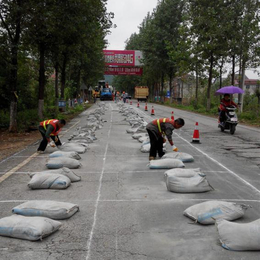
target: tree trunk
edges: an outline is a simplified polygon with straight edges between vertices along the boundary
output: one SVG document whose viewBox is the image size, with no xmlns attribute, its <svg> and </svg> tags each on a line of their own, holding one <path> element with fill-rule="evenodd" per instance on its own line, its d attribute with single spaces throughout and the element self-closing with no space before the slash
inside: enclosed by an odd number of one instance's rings
<svg viewBox="0 0 260 260">
<path fill-rule="evenodd" d="M 18 51 L 20 39 L 21 29 L 21 20 L 22 14 L 21 12 L 22 2 L 21 0 L 17 0 L 16 2 L 17 6 L 17 12 L 15 16 L 15 32 L 14 37 L 10 36 L 11 48 L 11 62 L 10 81 L 11 96 L 10 113 L 9 132 L 17 132 L 17 101 L 18 97 L 17 92 L 17 82 L 18 60 Z M 11 33 L 9 28 L 6 25 L 6 30 Z M 1 21 L 3 19 L 2 15 L 1 17 Z"/>
<path fill-rule="evenodd" d="M 160 102 L 163 103 L 164 101 L 163 97 L 164 83 L 164 74 L 162 71 L 161 78 L 161 86 L 160 97 L 161 95 Z"/>
<path fill-rule="evenodd" d="M 198 66 L 196 62 L 196 70 L 195 68 L 196 72 L 195 71 L 196 75 L 196 82 L 195 97 L 195 108 L 197 108 L 198 104 L 198 95 L 199 81 L 198 70 Z"/>
<path fill-rule="evenodd" d="M 242 70 L 241 85 L 242 91 L 244 88 L 245 74 L 245 64 L 243 61 Z M 244 96 L 242 93 L 241 98 L 241 102 L 240 111 L 242 114 L 243 110 L 243 106 Z"/>
<path fill-rule="evenodd" d="M 58 62 L 56 62 L 55 67 L 55 105 L 58 106 L 59 102 L 59 96 L 58 81 L 58 74 L 59 66 Z"/>
<path fill-rule="evenodd" d="M 42 42 L 39 46 L 40 60 L 39 78 L 39 86 L 38 103 L 38 115 L 40 119 L 43 119 L 44 117 L 43 113 L 44 107 L 44 97 L 45 79 L 45 47 L 43 43 Z"/>
<path fill-rule="evenodd" d="M 211 54 L 210 61 L 209 75 L 208 82 L 207 97 L 207 105 L 206 110 L 209 111 L 210 111 L 211 103 L 211 94 L 210 96 L 211 92 L 212 77 L 213 63 L 213 54 Z"/>
<path fill-rule="evenodd" d="M 231 81 L 231 85 L 234 86 L 235 82 L 235 55 L 233 55 L 232 58 L 232 74 Z"/>
<path fill-rule="evenodd" d="M 63 60 L 61 72 L 61 99 L 64 99 L 65 81 L 66 83 L 66 72 L 67 58 L 67 54 L 65 53 L 63 53 Z"/>
<path fill-rule="evenodd" d="M 173 89 L 172 84 L 172 75 L 170 75 L 169 79 L 169 83 L 170 87 L 169 85 L 170 93 L 170 105 L 172 102 L 172 98 L 173 94 L 172 96 L 173 92 L 172 94 Z"/>
</svg>

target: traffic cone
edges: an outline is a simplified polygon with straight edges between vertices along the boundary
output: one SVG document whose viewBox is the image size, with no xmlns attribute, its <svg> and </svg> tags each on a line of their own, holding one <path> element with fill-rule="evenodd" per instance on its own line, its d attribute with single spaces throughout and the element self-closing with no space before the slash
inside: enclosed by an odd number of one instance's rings
<svg viewBox="0 0 260 260">
<path fill-rule="evenodd" d="M 130 105 L 132 105 L 132 101 L 130 101 Z"/>
<path fill-rule="evenodd" d="M 137 102 L 137 108 L 139 108 L 139 102 Z"/>
<path fill-rule="evenodd" d="M 171 115 L 171 120 L 174 120 L 174 114 L 173 116 L 174 112 L 172 110 Z"/>
<path fill-rule="evenodd" d="M 194 131 L 193 136 L 192 143 L 200 143 L 199 134 L 198 126 L 198 122 L 196 122 Z"/>
<path fill-rule="evenodd" d="M 148 111 L 147 104 L 147 102 L 145 106 L 145 111 Z"/>
<path fill-rule="evenodd" d="M 152 105 L 151 114 L 151 115 L 155 115 L 153 106 Z"/>
</svg>

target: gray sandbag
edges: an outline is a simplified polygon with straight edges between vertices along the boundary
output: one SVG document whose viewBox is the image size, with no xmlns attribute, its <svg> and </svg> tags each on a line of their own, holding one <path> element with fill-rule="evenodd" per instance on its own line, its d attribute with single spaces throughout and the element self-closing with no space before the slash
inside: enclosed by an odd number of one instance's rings
<svg viewBox="0 0 260 260">
<path fill-rule="evenodd" d="M 17 238 L 34 241 L 41 240 L 56 231 L 60 228 L 62 224 L 58 221 L 43 217 L 27 217 L 19 215 L 14 215 L 0 219 L 0 235 L 10 237 Z"/>
<path fill-rule="evenodd" d="M 134 139 L 138 139 L 142 137 L 147 136 L 147 134 L 145 133 L 136 133 L 132 135 L 133 140 Z"/>
<path fill-rule="evenodd" d="M 81 180 L 81 177 L 77 175 L 71 170 L 69 168 L 63 167 L 63 168 L 52 170 L 48 170 L 40 172 L 40 173 L 53 174 L 61 174 L 67 176 L 71 181 L 72 182 L 76 182 Z M 29 173 L 28 173 L 31 178 L 38 172 L 31 172 Z"/>
<path fill-rule="evenodd" d="M 185 193 L 189 193 L 191 192 L 196 193 L 209 191 L 213 190 L 213 189 L 208 182 L 205 176 L 202 176 L 198 174 L 196 175 L 188 178 L 186 177 L 166 176 L 166 184 L 167 190 L 172 191 L 170 192 Z M 162 159 L 165 160 L 167 159 Z"/>
<path fill-rule="evenodd" d="M 64 202 L 55 201 L 41 200 L 37 200 L 33 201 L 28 201 L 13 208 L 12 211 L 15 214 L 26 216 L 36 216 L 45 217 L 58 220 L 70 218 L 73 215 L 78 211 L 79 211 L 79 206 L 75 204 Z"/>
<path fill-rule="evenodd" d="M 140 151 L 144 153 L 149 153 L 150 151 L 150 143 L 150 142 L 143 145 L 141 145 Z"/>
<path fill-rule="evenodd" d="M 208 224 L 214 224 L 215 220 L 222 219 L 229 220 L 231 221 L 240 218 L 244 216 L 246 209 L 247 211 L 248 206 L 244 204 L 239 204 L 231 202 L 222 201 L 218 201 L 212 200 L 214 201 L 208 201 L 197 204 L 190 207 L 186 209 L 183 213 L 184 215 L 201 224 L 207 225 Z"/>
<path fill-rule="evenodd" d="M 187 178 L 193 177 L 199 174 L 201 176 L 207 176 L 203 173 L 202 173 L 200 168 L 185 169 L 181 168 L 176 168 L 178 169 L 172 169 L 165 171 L 164 175 L 164 179 L 168 178 L 170 176 L 180 177 Z"/>
<path fill-rule="evenodd" d="M 65 189 L 70 186 L 71 182 L 69 178 L 68 177 L 61 174 L 45 173 L 37 173 L 34 175 L 33 176 L 28 184 L 29 188 L 34 189 Z"/>
<path fill-rule="evenodd" d="M 181 160 L 177 159 L 159 159 L 157 160 L 151 160 L 149 163 L 149 168 L 152 169 L 163 169 L 180 168 L 185 167 L 185 166 Z"/>
<path fill-rule="evenodd" d="M 81 167 L 81 163 L 78 160 L 70 158 L 62 157 L 58 157 L 56 158 L 52 158 L 48 159 L 47 164 L 46 162 L 46 167 L 49 169 L 58 169 L 64 167 L 66 167 L 70 169 L 76 169 L 80 167 Z"/>
<path fill-rule="evenodd" d="M 52 153 L 49 156 L 50 158 L 63 157 L 75 159 L 80 160 L 81 158 L 79 154 L 77 152 L 73 151 L 70 152 L 66 151 L 56 151 Z"/>
<path fill-rule="evenodd" d="M 70 143 L 66 143 L 59 147 L 60 150 L 65 151 L 74 151 L 80 154 L 82 154 L 86 152 L 86 146 L 85 148 L 82 144 L 75 142 L 68 142 Z"/>
<path fill-rule="evenodd" d="M 163 155 L 162 159 L 168 158 L 172 158 L 181 160 L 183 162 L 192 162 L 194 161 L 194 157 L 191 155 L 186 153 L 180 152 L 170 152 L 172 153 L 167 153 L 164 155 Z"/>
<path fill-rule="evenodd" d="M 223 248 L 230 250 L 242 251 L 255 250 L 260 251 L 260 218 L 254 221 L 249 223 L 238 223 L 232 222 L 222 219 L 216 221 L 216 226 L 218 231 L 219 239 L 221 243 Z"/>
</svg>

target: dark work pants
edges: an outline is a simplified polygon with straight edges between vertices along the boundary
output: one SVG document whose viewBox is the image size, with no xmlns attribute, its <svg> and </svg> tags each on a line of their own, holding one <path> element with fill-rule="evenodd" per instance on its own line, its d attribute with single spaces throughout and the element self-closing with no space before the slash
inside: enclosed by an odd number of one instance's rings
<svg viewBox="0 0 260 260">
<path fill-rule="evenodd" d="M 223 122 L 225 120 L 226 116 L 226 112 L 223 110 L 222 109 L 219 113 L 219 118 L 220 122 Z"/>
<path fill-rule="evenodd" d="M 151 131 L 147 129 L 148 134 L 150 139 L 150 146 L 151 144 L 150 151 L 150 157 L 156 157 L 158 151 L 158 156 L 161 157 L 165 154 L 163 151 L 163 139 L 162 137 L 157 135 Z"/>
<path fill-rule="evenodd" d="M 41 134 L 43 139 L 42 140 L 37 151 L 45 151 L 46 147 L 47 147 L 48 143 L 47 139 L 45 135 L 46 133 L 45 129 L 41 126 L 39 126 L 39 130 Z M 61 144 L 60 140 L 58 136 L 54 136 L 50 136 L 53 141 L 54 141 L 56 146 L 62 145 Z M 55 143 L 55 137 L 58 139 Z"/>
</svg>

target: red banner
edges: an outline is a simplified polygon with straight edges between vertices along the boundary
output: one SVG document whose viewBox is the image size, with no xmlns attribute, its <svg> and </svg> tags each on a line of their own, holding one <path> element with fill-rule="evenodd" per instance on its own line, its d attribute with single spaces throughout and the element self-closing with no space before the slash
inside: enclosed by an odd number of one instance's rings
<svg viewBox="0 0 260 260">
<path fill-rule="evenodd" d="M 129 50 L 103 50 L 106 66 L 135 66 L 135 51 Z"/>
<path fill-rule="evenodd" d="M 143 71 L 143 69 L 139 67 L 129 67 L 131 68 L 125 67 L 106 67 L 104 74 L 107 75 L 142 75 Z"/>
</svg>

